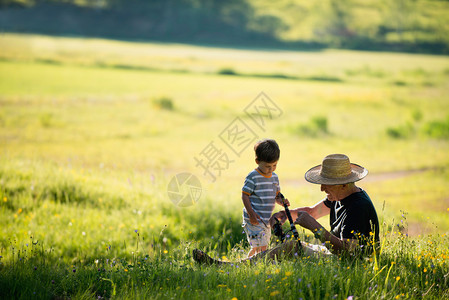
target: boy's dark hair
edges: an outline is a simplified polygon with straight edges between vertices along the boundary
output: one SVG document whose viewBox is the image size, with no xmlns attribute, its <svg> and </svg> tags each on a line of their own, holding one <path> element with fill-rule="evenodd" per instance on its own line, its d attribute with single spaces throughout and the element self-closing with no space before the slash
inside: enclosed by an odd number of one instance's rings
<svg viewBox="0 0 449 300">
<path fill-rule="evenodd" d="M 264 162 L 271 163 L 278 161 L 280 156 L 280 150 L 278 145 L 276 141 L 272 139 L 265 139 L 256 143 L 254 147 L 256 158 L 257 159 Z"/>
</svg>

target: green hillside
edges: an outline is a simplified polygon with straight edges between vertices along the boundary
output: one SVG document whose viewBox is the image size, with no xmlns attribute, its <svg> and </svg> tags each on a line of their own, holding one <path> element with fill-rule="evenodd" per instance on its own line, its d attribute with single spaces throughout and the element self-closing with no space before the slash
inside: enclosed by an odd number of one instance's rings
<svg viewBox="0 0 449 300">
<path fill-rule="evenodd" d="M 434 0 L 385 0 L 377 1 L 353 0 L 341 1 L 335 0 L 313 1 L 284 0 L 280 1 L 254 0 L 240 0 L 224 1 L 214 0 L 154 1 L 132 0 L 74 0 L 70 1 L 46 0 L 2 0 L 0 4 L 0 31 L 9 32 L 42 33 L 47 34 L 128 39 L 170 41 L 207 44 L 217 44 L 230 46 L 277 47 L 297 49 L 309 49 L 336 48 L 445 54 L 449 54 L 449 2 Z"/>
</svg>

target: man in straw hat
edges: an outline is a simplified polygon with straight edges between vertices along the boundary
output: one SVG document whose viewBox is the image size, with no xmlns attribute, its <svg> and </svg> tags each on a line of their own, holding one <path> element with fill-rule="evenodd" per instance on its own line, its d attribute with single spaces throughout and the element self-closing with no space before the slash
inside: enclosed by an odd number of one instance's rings
<svg viewBox="0 0 449 300">
<path fill-rule="evenodd" d="M 356 164 L 350 163 L 348 156 L 341 154 L 331 154 L 324 158 L 322 164 L 312 168 L 305 173 L 305 179 L 309 182 L 321 185 L 321 190 L 327 194 L 326 198 L 311 207 L 304 207 L 291 210 L 292 218 L 297 220 L 294 223 L 312 231 L 319 240 L 324 243 L 330 252 L 335 253 L 360 251 L 365 252 L 371 252 L 379 240 L 379 225 L 376 211 L 371 200 L 365 191 L 355 185 L 355 182 L 361 180 L 369 173 L 366 169 Z M 330 215 L 330 230 L 329 232 L 316 220 L 326 215 Z M 277 217 L 282 223 L 286 221 L 285 211 L 275 213 L 272 218 Z"/>
<path fill-rule="evenodd" d="M 320 240 L 326 247 L 300 242 L 303 251 L 299 251 L 297 241 L 290 241 L 249 258 L 254 261 L 261 258 L 278 259 L 303 252 L 307 255 L 316 254 L 369 254 L 378 243 L 379 239 L 379 225 L 376 211 L 369 197 L 365 191 L 355 185 L 355 183 L 365 177 L 368 173 L 366 169 L 358 165 L 351 163 L 348 157 L 342 154 L 331 154 L 324 158 L 322 164 L 312 168 L 305 173 L 305 179 L 309 182 L 321 185 L 321 191 L 325 192 L 327 197 L 313 206 L 294 209 L 289 210 L 295 223 L 313 232 L 316 238 Z M 214 263 L 221 264 L 224 262 L 210 258 L 206 253 L 196 249 L 192 252 L 194 259 L 201 263 Z M 287 218 L 285 211 L 281 211 L 271 217 L 269 224 L 274 225 L 276 217 L 283 224 Z M 330 215 L 330 231 L 327 230 L 316 220 L 326 215 Z"/>
</svg>

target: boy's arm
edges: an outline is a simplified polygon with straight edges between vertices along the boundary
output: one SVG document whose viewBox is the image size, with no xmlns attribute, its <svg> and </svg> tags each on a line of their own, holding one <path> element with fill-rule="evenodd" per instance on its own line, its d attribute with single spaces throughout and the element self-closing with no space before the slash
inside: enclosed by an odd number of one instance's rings
<svg viewBox="0 0 449 300">
<path fill-rule="evenodd" d="M 251 205 L 249 195 L 243 192 L 242 193 L 242 200 L 246 210 L 248 214 L 250 219 L 250 223 L 253 225 L 257 225 L 259 224 L 258 219 L 260 218 L 254 211 Z"/>
</svg>

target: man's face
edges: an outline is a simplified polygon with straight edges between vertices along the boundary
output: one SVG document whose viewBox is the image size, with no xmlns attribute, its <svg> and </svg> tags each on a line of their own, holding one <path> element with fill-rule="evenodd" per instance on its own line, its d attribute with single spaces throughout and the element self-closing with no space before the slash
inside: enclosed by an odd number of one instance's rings
<svg viewBox="0 0 449 300">
<path fill-rule="evenodd" d="M 342 188 L 343 185 L 329 185 L 321 184 L 321 191 L 325 192 L 327 195 L 327 199 L 331 201 L 337 201 L 342 199 L 339 199 L 339 196 L 341 192 Z"/>
<path fill-rule="evenodd" d="M 275 162 L 269 163 L 261 161 L 260 161 L 256 159 L 256 164 L 257 162 L 259 171 L 265 175 L 270 176 L 276 169 L 277 165 L 277 161 Z"/>
</svg>

